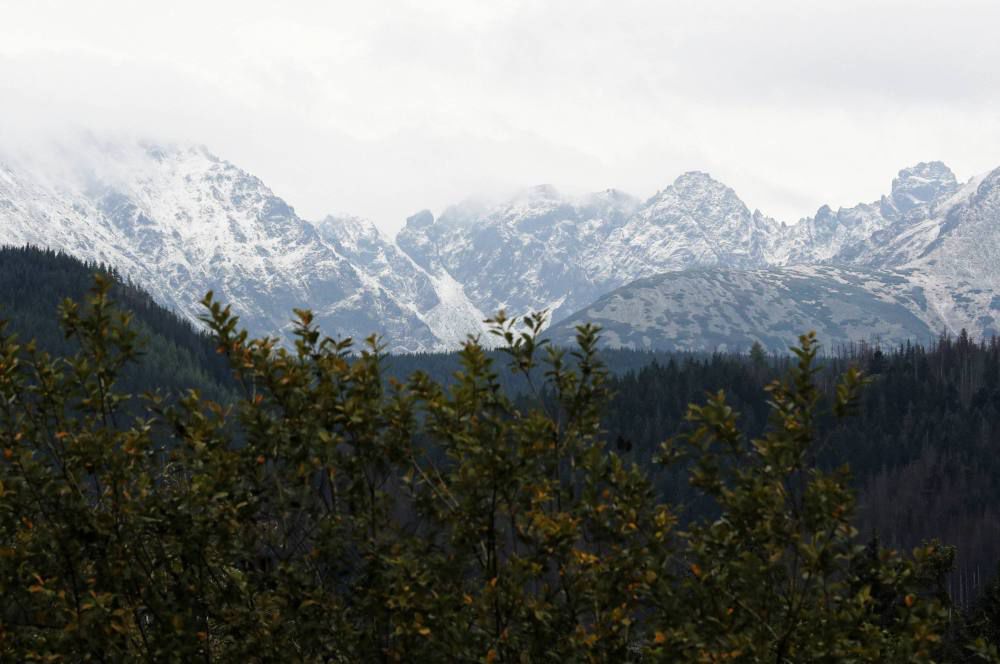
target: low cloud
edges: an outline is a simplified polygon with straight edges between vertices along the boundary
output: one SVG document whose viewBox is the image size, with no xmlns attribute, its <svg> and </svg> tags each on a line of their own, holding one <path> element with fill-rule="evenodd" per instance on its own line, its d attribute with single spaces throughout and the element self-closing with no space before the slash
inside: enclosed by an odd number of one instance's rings
<svg viewBox="0 0 1000 664">
<path fill-rule="evenodd" d="M 1000 22 L 1000 6 L 993 2 L 630 2 L 555 2 L 468 3 L 428 2 L 275 4 L 263 2 L 172 3 L 156 12 L 135 3 L 0 3 L 0 147 L 8 149 L 73 129 L 125 133 L 154 140 L 198 142 L 260 176 L 309 219 L 337 211 L 364 215 L 391 232 L 415 209 L 439 209 L 467 195 L 549 182 L 568 192 L 616 187 L 647 197 L 686 169 L 708 170 L 732 186 L 752 206 L 790 222 L 824 204 L 849 205 L 884 193 L 895 171 L 914 161 L 943 158 L 964 178 L 1000 164 L 1000 122 L 997 118 L 999 42 L 991 33 Z"/>
</svg>

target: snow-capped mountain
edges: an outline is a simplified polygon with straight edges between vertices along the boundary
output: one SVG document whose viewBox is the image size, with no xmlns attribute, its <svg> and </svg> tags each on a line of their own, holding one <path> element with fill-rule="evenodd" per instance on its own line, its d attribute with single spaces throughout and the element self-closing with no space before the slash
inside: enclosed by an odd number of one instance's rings
<svg viewBox="0 0 1000 664">
<path fill-rule="evenodd" d="M 397 238 L 399 246 L 433 274 L 447 273 L 465 286 L 467 295 L 480 310 L 492 312 L 505 307 L 511 314 L 548 309 L 554 320 L 569 314 L 602 294 L 641 277 L 693 267 L 724 265 L 746 267 L 764 266 L 772 262 L 769 251 L 776 222 L 748 209 L 732 190 L 703 173 L 693 172 L 679 176 L 674 183 L 643 203 L 614 189 L 580 198 L 562 197 L 550 186 L 536 187 L 489 207 L 476 200 L 450 207 L 436 220 L 426 211 L 409 219 Z"/>
<path fill-rule="evenodd" d="M 572 343 L 577 325 L 590 322 L 602 326 L 602 340 L 609 346 L 642 349 L 700 351 L 745 351 L 756 342 L 772 352 L 785 352 L 804 331 L 815 330 L 827 348 L 858 341 L 893 343 L 908 340 L 926 342 L 941 332 L 936 313 L 929 310 L 924 290 L 912 282 L 906 272 L 873 271 L 824 265 L 809 266 L 801 265 L 758 269 L 702 268 L 668 273 L 637 280 L 598 299 L 595 303 L 551 327 L 546 334 L 558 344 Z"/>
<path fill-rule="evenodd" d="M 539 186 L 490 207 L 472 200 L 450 207 L 436 220 L 427 210 L 411 217 L 397 236 L 398 245 L 431 274 L 450 277 L 463 286 L 468 297 L 481 311 L 494 312 L 502 308 L 513 314 L 546 309 L 566 314 L 608 291 L 608 274 L 597 268 L 608 236 L 631 216 L 638 205 L 634 199 L 613 189 L 583 198 L 564 198 L 550 186 Z"/>
<path fill-rule="evenodd" d="M 759 211 L 751 212 L 732 189 L 701 172 L 689 172 L 678 177 L 672 185 L 652 196 L 625 224 L 611 235 L 602 256 L 615 281 L 623 283 L 647 275 L 696 267 L 726 266 L 731 267 L 757 267 L 772 263 L 769 249 L 776 224 L 774 220 L 764 217 Z"/>
<path fill-rule="evenodd" d="M 991 335 L 1000 333 L 1000 167 L 986 175 L 975 178 L 950 196 L 938 202 L 927 219 L 916 221 L 898 235 L 887 239 L 881 246 L 874 246 L 865 257 L 873 265 L 901 264 L 912 271 L 914 282 L 924 285 L 930 305 L 954 332 L 962 327 L 977 335 Z"/>
<path fill-rule="evenodd" d="M 580 301 L 620 288 L 633 301 L 630 307 L 617 306 L 617 311 L 629 311 L 638 329 L 652 330 L 654 321 L 679 311 L 658 303 L 644 278 L 665 274 L 662 287 L 691 310 L 705 311 L 698 303 L 697 292 L 720 307 L 726 299 L 709 293 L 744 278 L 771 298 L 770 311 L 801 323 L 814 319 L 838 341 L 845 337 L 832 331 L 839 320 L 852 336 L 862 332 L 857 320 L 865 320 L 869 334 L 897 340 L 909 335 L 967 330 L 974 335 L 988 335 L 1000 328 L 1000 270 L 993 267 L 1000 252 L 1000 190 L 995 173 L 961 185 L 943 162 L 926 162 L 901 170 L 892 182 L 891 192 L 876 202 L 836 210 L 824 205 L 815 216 L 788 226 L 749 209 L 732 190 L 703 173 L 686 173 L 644 203 L 617 194 L 619 205 L 598 208 L 577 200 L 561 198 L 552 188 L 539 188 L 497 205 L 468 204 L 451 209 L 436 221 L 427 213 L 411 219 L 398 238 L 399 245 L 429 270 L 446 271 L 465 284 L 470 297 L 483 312 L 505 307 L 516 312 L 549 308 L 554 319 L 584 320 L 589 314 L 613 324 L 617 331 L 605 341 L 618 344 L 629 318 L 596 316 L 608 303 L 602 297 L 590 308 Z M 756 268 L 840 265 L 848 282 L 853 269 L 866 271 L 849 298 L 854 303 L 896 302 L 893 307 L 906 309 L 923 327 L 879 325 L 877 320 L 846 313 L 850 307 L 835 305 L 825 322 L 788 301 L 785 308 L 773 306 L 773 299 L 803 292 L 805 277 L 814 291 L 824 283 L 841 296 L 843 288 L 828 280 L 829 274 L 777 271 L 753 272 Z M 666 326 L 659 334 L 638 335 L 661 347 L 691 347 L 711 341 L 732 345 L 742 324 L 745 339 L 778 339 L 766 332 L 778 321 L 762 311 L 759 316 L 736 317 L 725 335 L 716 334 L 707 312 L 703 329 Z M 691 334 L 686 346 L 670 339 Z M 881 280 L 892 289 L 885 292 L 874 287 Z M 889 315 L 883 304 L 870 310 Z M 901 287 L 907 295 L 894 300 Z M 575 305 L 581 313 L 567 314 Z M 693 269 L 690 276 L 675 274 Z M 786 288 L 779 285 L 795 276 Z M 635 309 L 644 302 L 650 309 Z"/>
<path fill-rule="evenodd" d="M 25 156 L 0 152 L 0 243 L 43 245 L 116 267 L 148 289 L 156 298 L 194 320 L 202 311 L 197 303 L 208 289 L 233 306 L 254 334 L 286 332 L 293 307 L 312 307 L 326 333 L 362 337 L 377 332 L 394 352 L 454 348 L 469 334 L 482 332 L 482 319 L 502 308 L 515 315 L 548 308 L 551 320 L 592 315 L 614 323 L 616 339 L 658 338 L 671 347 L 710 342 L 731 345 L 742 339 L 775 339 L 781 315 L 797 325 L 819 320 L 834 339 L 837 324 L 850 335 L 894 337 L 965 328 L 976 336 L 1000 330 L 1000 170 L 961 185 L 944 163 L 926 162 L 898 172 L 889 194 L 874 202 L 836 210 L 824 205 L 815 215 L 788 226 L 748 208 L 733 190 L 702 172 L 688 172 L 644 202 L 614 189 L 584 196 L 563 196 L 550 186 L 538 186 L 501 200 L 470 199 L 447 208 L 438 218 L 426 210 L 411 216 L 394 240 L 366 220 L 333 215 L 311 224 L 256 177 L 200 147 L 148 144 L 87 138 Z M 775 301 L 829 288 L 836 301 L 817 309 L 809 302 L 775 305 Z M 611 297 L 618 312 L 630 311 L 641 337 L 624 333 L 628 319 L 610 310 Z M 713 308 L 730 311 L 721 324 L 710 315 Z"/>
<path fill-rule="evenodd" d="M 279 333 L 289 325 L 292 307 L 311 307 L 327 333 L 362 338 L 377 331 L 395 351 L 415 351 L 451 347 L 458 337 L 457 329 L 474 330 L 481 315 L 454 289 L 440 286 L 372 226 L 355 219 L 328 219 L 316 226 L 298 217 L 293 209 L 257 178 L 199 147 L 169 147 L 126 142 L 103 143 L 89 138 L 69 146 L 61 144 L 56 155 L 5 156 L 0 172 L 0 243 L 32 244 L 59 249 L 82 258 L 111 264 L 147 288 L 155 298 L 194 319 L 203 312 L 198 303 L 208 289 L 230 304 L 254 333 Z"/>
<path fill-rule="evenodd" d="M 961 186 L 946 165 L 932 161 L 902 170 L 892 184 L 892 193 L 877 202 L 834 211 L 827 206 L 795 226 L 782 228 L 787 241 L 773 243 L 767 260 L 776 266 L 763 270 L 686 270 L 635 281 L 609 294 L 554 326 L 550 332 L 560 342 L 571 338 L 573 325 L 593 321 L 605 327 L 605 343 L 633 347 L 700 350 L 745 349 L 755 341 L 777 351 L 787 348 L 799 332 L 814 328 L 829 344 L 876 339 L 892 343 L 967 330 L 975 336 L 992 336 L 1000 331 L 1000 183 L 1000 168 Z"/>
<path fill-rule="evenodd" d="M 990 336 L 1000 329 L 998 309 L 1000 305 L 1000 270 L 997 266 L 1000 258 L 1000 169 L 960 185 L 951 171 L 942 162 L 928 162 L 901 170 L 893 181 L 891 194 L 872 204 L 863 204 L 834 213 L 826 206 L 814 218 L 803 220 L 795 228 L 783 260 L 787 263 L 810 263 L 823 262 L 882 270 L 904 270 L 913 284 L 920 287 L 944 329 L 954 333 L 963 328 L 977 336 Z"/>
<path fill-rule="evenodd" d="M 878 257 L 894 239 L 905 234 L 918 222 L 934 217 L 959 189 L 959 185 L 952 171 L 941 162 L 926 162 L 901 170 L 893 180 L 890 194 L 873 203 L 862 203 L 850 208 L 841 208 L 834 212 L 827 204 L 820 208 L 814 217 L 802 219 L 798 224 L 786 229 L 785 238 L 776 249 L 773 262 L 780 263 L 838 262 L 886 267 L 904 264 L 908 261 L 905 255 L 894 257 L 885 255 Z"/>
<path fill-rule="evenodd" d="M 431 331 L 437 341 L 436 347 L 455 348 L 471 333 L 482 331 L 485 316 L 467 299 L 461 286 L 448 273 L 429 273 L 414 261 L 369 221 L 357 217 L 329 216 L 316 225 L 321 237 L 356 268 L 364 283 L 408 305 Z M 405 336 L 405 330 L 400 330 L 396 335 Z"/>
</svg>

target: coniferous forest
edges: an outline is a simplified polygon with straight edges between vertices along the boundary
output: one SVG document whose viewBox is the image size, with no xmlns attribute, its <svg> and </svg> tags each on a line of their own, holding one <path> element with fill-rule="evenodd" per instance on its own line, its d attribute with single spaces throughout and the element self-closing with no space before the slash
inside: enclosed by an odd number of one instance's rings
<svg viewBox="0 0 1000 664">
<path fill-rule="evenodd" d="M 955 338 L 943 337 L 930 347 L 908 346 L 885 349 L 867 345 L 837 349 L 822 360 L 817 382 L 830 394 L 838 376 L 849 367 L 859 367 L 867 378 L 856 416 L 829 425 L 815 452 L 817 464 L 829 468 L 848 463 L 859 495 L 858 526 L 862 532 L 894 547 L 906 548 L 935 537 L 958 547 L 955 573 L 949 577 L 949 589 L 956 602 L 969 603 L 985 582 L 996 574 L 1000 553 L 1000 424 L 1000 343 L 995 339 L 976 343 L 963 334 Z M 721 355 L 708 358 L 681 358 L 653 364 L 612 380 L 613 398 L 603 425 L 614 439 L 623 438 L 631 456 L 642 464 L 652 457 L 664 436 L 684 430 L 686 406 L 721 388 L 740 415 L 741 428 L 753 436 L 764 433 L 769 408 L 763 386 L 787 372 L 790 359 Z M 682 478 L 663 477 L 658 486 L 672 500 L 685 500 L 687 489 Z"/>
<path fill-rule="evenodd" d="M 174 313 L 155 302 L 149 294 L 121 277 L 112 266 L 88 264 L 64 253 L 33 247 L 1 247 L 0 252 L 0 319 L 7 321 L 7 332 L 16 334 L 24 341 L 35 340 L 41 350 L 64 356 L 77 347 L 60 326 L 57 310 L 64 301 L 83 302 L 92 286 L 95 273 L 106 275 L 111 285 L 110 295 L 120 309 L 132 315 L 131 325 L 141 336 L 140 361 L 126 367 L 120 379 L 121 387 L 131 392 L 159 389 L 173 393 L 196 386 L 209 398 L 223 399 L 232 381 L 227 364 L 218 356 L 210 339 Z"/>
<path fill-rule="evenodd" d="M 948 578 L 949 592 L 956 603 L 969 604 L 996 574 L 1000 558 L 1000 349 L 997 338 L 974 342 L 964 332 L 956 336 L 942 336 L 931 346 L 910 345 L 888 348 L 865 344 L 821 350 L 817 382 L 828 395 L 834 388 L 837 377 L 850 367 L 860 367 L 867 379 L 856 416 L 828 427 L 815 453 L 817 464 L 829 468 L 848 463 L 859 498 L 858 526 L 862 533 L 895 547 L 908 548 L 935 537 L 958 547 L 955 570 Z M 622 456 L 651 471 L 658 491 L 668 500 L 699 510 L 684 473 L 659 472 L 653 462 L 664 439 L 684 432 L 688 406 L 721 389 L 739 416 L 740 427 L 750 436 L 761 436 L 768 422 L 768 396 L 764 388 L 792 368 L 793 357 L 763 354 L 676 354 L 606 349 L 600 352 L 611 373 L 608 382 L 611 398 L 601 422 L 608 438 Z M 458 358 L 450 353 L 389 357 L 387 373 L 401 377 L 419 369 L 446 383 L 458 368 Z M 530 394 L 528 380 L 507 371 L 499 380 L 510 393 Z M 542 380 L 542 371 L 536 372 L 535 382 Z"/>
<path fill-rule="evenodd" d="M 6 249 L 0 261 L 0 300 L 7 323 L 0 340 L 0 651 L 9 661 L 635 661 L 995 661 L 1000 637 L 997 426 L 1000 421 L 1000 344 L 957 336 L 928 346 L 827 348 L 809 334 L 787 355 L 667 355 L 598 350 L 599 330 L 582 327 L 574 349 L 547 346 L 540 318 L 493 320 L 495 351 L 471 342 L 457 354 L 385 357 L 376 346 L 325 337 L 300 310 L 293 345 L 249 337 L 229 310 L 206 297 L 207 334 L 200 334 L 108 268 L 35 249 Z"/>
</svg>

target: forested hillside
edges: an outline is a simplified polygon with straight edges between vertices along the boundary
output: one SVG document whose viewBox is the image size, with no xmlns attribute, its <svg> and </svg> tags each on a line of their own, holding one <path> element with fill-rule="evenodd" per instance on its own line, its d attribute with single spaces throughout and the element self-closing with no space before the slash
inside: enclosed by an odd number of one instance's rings
<svg viewBox="0 0 1000 664">
<path fill-rule="evenodd" d="M 958 547 L 957 569 L 950 582 L 956 601 L 969 602 L 973 588 L 995 574 L 1000 554 L 1000 344 L 996 339 L 977 344 L 964 335 L 954 338 L 942 338 L 930 347 L 910 345 L 887 349 L 861 345 L 843 349 L 822 361 L 817 380 L 829 397 L 838 375 L 850 366 L 860 367 L 871 380 L 862 392 L 857 415 L 831 427 L 817 451 L 818 462 L 826 468 L 848 463 L 859 492 L 859 526 L 864 534 L 875 535 L 891 546 L 906 548 L 935 537 Z M 687 405 L 721 389 L 738 412 L 744 432 L 756 436 L 762 433 L 767 421 L 768 406 L 763 387 L 786 371 L 790 358 L 719 355 L 701 358 L 685 357 L 657 362 L 609 381 L 614 395 L 604 422 L 612 440 L 620 438 L 634 459 L 647 466 L 664 438 L 683 430 Z M 657 485 L 670 500 L 689 500 L 690 488 L 675 477 L 661 474 Z"/>
<path fill-rule="evenodd" d="M 818 362 L 817 382 L 829 398 L 839 374 L 856 365 L 870 378 L 861 395 L 857 416 L 831 427 L 817 453 L 817 461 L 826 468 L 848 463 L 859 495 L 858 526 L 866 536 L 877 536 L 886 544 L 904 549 L 936 537 L 959 548 L 950 590 L 957 602 L 968 603 L 977 589 L 995 575 L 1000 556 L 1000 343 L 995 339 L 977 343 L 964 334 L 956 338 L 942 337 L 930 346 L 910 345 L 888 348 L 865 345 L 830 347 Z M 738 413 L 742 429 L 750 436 L 760 436 L 766 427 L 769 409 L 765 385 L 787 373 L 794 359 L 792 355 L 691 354 L 603 349 L 600 354 L 612 373 L 608 384 L 612 395 L 602 422 L 618 452 L 654 473 L 656 486 L 666 500 L 687 504 L 691 513 L 700 510 L 684 470 L 660 471 L 654 461 L 663 441 L 684 431 L 688 406 L 721 389 Z M 416 370 L 426 371 L 435 381 L 450 382 L 460 367 L 460 357 L 453 353 L 388 357 L 386 373 L 403 379 Z M 522 375 L 500 370 L 497 380 L 509 393 L 520 393 L 523 408 L 532 405 L 531 387 Z M 531 380 L 536 386 L 544 383 L 543 370 L 537 367 Z M 501 365 L 501 351 L 490 353 Z"/>
<path fill-rule="evenodd" d="M 57 355 L 65 355 L 76 351 L 79 342 L 67 338 L 60 326 L 57 310 L 66 298 L 82 303 L 93 286 L 95 273 L 102 273 L 113 281 L 111 296 L 119 308 L 133 314 L 133 326 L 143 340 L 140 361 L 128 366 L 120 380 L 122 389 L 135 393 L 156 389 L 170 393 L 197 387 L 209 398 L 223 399 L 232 386 L 230 371 L 207 336 L 196 331 L 192 325 L 157 303 L 144 290 L 122 278 L 113 267 L 86 263 L 64 253 L 32 247 L 1 247 L 0 252 L 0 320 L 7 320 L 8 332 L 16 332 L 22 341 L 36 339 L 39 349 Z"/>
</svg>

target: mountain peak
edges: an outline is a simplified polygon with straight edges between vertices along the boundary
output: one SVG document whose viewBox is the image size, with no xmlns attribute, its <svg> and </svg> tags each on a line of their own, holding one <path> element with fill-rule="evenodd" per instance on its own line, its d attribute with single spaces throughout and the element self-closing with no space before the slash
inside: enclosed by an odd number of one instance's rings
<svg viewBox="0 0 1000 664">
<path fill-rule="evenodd" d="M 944 196 L 955 192 L 958 188 L 958 182 L 953 172 L 942 161 L 921 162 L 913 166 L 900 170 L 897 177 L 893 179 L 891 199 L 896 209 L 903 213 L 907 212 L 916 207 L 928 204 Z"/>
<path fill-rule="evenodd" d="M 611 201 L 629 201 L 634 200 L 632 196 L 616 188 L 609 188 L 602 191 L 593 193 L 591 197 Z"/>
<path fill-rule="evenodd" d="M 315 225 L 325 238 L 337 238 L 340 242 L 349 241 L 355 243 L 366 240 L 371 241 L 378 238 L 380 234 L 375 225 L 369 220 L 352 215 L 328 215 Z"/>
<path fill-rule="evenodd" d="M 699 171 L 688 171 L 678 176 L 670 186 L 660 192 L 653 198 L 662 200 L 685 199 L 691 201 L 713 201 L 717 204 L 737 204 L 744 208 L 742 201 L 732 189 L 705 172 Z"/>
<path fill-rule="evenodd" d="M 685 172 L 675 178 L 673 185 L 676 188 L 683 188 L 713 186 L 719 186 L 724 187 L 721 182 L 715 179 L 709 174 L 705 172 L 696 170 Z"/>
</svg>

